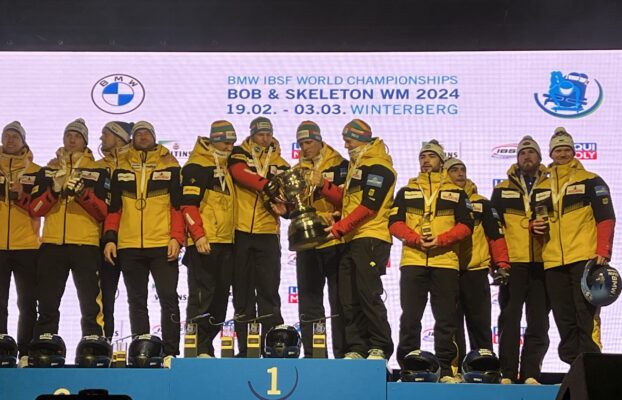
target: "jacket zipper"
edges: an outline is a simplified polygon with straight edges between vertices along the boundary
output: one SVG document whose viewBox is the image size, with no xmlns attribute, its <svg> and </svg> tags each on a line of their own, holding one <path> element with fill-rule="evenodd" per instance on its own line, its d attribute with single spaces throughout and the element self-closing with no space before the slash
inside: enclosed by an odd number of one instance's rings
<svg viewBox="0 0 622 400">
<path fill-rule="evenodd" d="M 64 206 L 64 210 L 63 231 L 63 238 L 62 242 L 63 246 L 65 244 L 66 236 L 66 226 L 67 212 L 68 200 L 66 197 L 64 200 L 65 205 Z M 70 161 L 70 167 L 68 175 L 67 174 L 66 179 L 70 176 L 73 170 L 73 156 L 71 153 L 69 157 Z M 61 192 L 62 194 L 62 190 L 61 188 Z"/>
<path fill-rule="evenodd" d="M 10 182 L 6 181 L 5 182 L 5 192 L 6 198 L 8 202 L 8 209 L 7 232 L 7 242 L 6 249 L 10 251 L 10 230 L 11 222 L 10 224 L 11 218 L 11 202 L 9 194 L 10 194 L 9 187 Z M 11 158 L 9 162 L 9 176 L 8 174 L 9 180 L 10 180 L 12 176 L 12 163 L 13 159 Z"/>
<path fill-rule="evenodd" d="M 432 188 L 431 190 L 432 184 L 431 177 L 431 173 L 428 173 L 429 188 L 429 192 L 430 198 L 432 195 Z M 429 267 L 429 250 L 426 250 L 426 267 Z M 424 219 L 426 211 L 425 208 L 426 208 L 425 203 L 425 199 L 424 202 Z M 430 214 L 431 212 L 432 204 L 430 204 Z M 430 223 L 431 225 L 431 220 Z"/>
<path fill-rule="evenodd" d="M 558 233 L 560 246 L 561 262 L 562 260 L 561 265 L 565 265 L 562 238 L 562 231 L 561 227 L 562 221 L 562 212 L 563 198 L 563 194 L 558 194 L 560 195 L 560 199 L 558 199 L 558 221 L 559 221 L 558 228 Z M 557 189 L 559 192 L 559 177 L 557 171 L 556 172 L 556 181 Z M 559 200 L 561 200 L 560 204 Z"/>
</svg>

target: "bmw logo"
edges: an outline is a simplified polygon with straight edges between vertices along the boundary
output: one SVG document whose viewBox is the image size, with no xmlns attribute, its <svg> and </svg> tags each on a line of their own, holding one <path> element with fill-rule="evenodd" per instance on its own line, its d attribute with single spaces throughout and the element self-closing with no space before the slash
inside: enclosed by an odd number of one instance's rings
<svg viewBox="0 0 622 400">
<path fill-rule="evenodd" d="M 141 82 L 137 79 L 131 76 L 123 74 L 112 74 L 99 79 L 93 86 L 91 94 L 92 100 L 96 107 L 107 113 L 114 114 L 125 114 L 135 110 L 143 103 L 145 96 L 145 89 Z"/>
</svg>

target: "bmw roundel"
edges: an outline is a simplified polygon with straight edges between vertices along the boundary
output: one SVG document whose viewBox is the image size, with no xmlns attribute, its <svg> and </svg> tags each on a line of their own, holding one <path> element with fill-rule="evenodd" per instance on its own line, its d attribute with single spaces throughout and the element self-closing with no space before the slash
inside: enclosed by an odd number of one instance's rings
<svg viewBox="0 0 622 400">
<path fill-rule="evenodd" d="M 99 79 L 92 88 L 91 96 L 95 106 L 106 113 L 115 114 L 125 114 L 135 110 L 141 105 L 145 97 L 145 91 L 141 82 L 137 79 L 131 76 L 123 74 L 112 74 Z"/>
</svg>

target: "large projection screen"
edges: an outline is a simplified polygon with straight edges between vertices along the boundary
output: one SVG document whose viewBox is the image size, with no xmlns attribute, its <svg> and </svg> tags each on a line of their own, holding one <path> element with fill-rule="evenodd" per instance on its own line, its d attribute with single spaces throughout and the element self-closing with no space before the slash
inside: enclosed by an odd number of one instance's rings
<svg viewBox="0 0 622 400">
<path fill-rule="evenodd" d="M 208 136 L 211 121 L 228 118 L 235 126 L 240 141 L 248 135 L 248 124 L 257 114 L 271 118 L 286 161 L 297 163 L 296 126 L 308 118 L 319 123 L 325 141 L 344 153 L 341 128 L 352 118 L 362 118 L 370 124 L 375 136 L 382 138 L 388 147 L 398 173 L 397 189 L 418 173 L 417 153 L 422 142 L 436 137 L 444 146 L 448 154 L 459 157 L 467 163 L 469 177 L 478 185 L 480 193 L 489 197 L 494 183 L 506 176 L 507 169 L 516 159 L 515 146 L 523 135 L 530 134 L 541 144 L 545 164 L 549 162 L 548 141 L 555 128 L 562 125 L 574 136 L 578 154 L 586 168 L 601 175 L 610 185 L 615 205 L 621 204 L 622 156 L 619 109 L 622 105 L 621 79 L 617 76 L 622 60 L 622 51 L 531 52 L 371 53 L 172 53 L 0 52 L 1 125 L 19 119 L 27 131 L 27 140 L 38 164 L 45 165 L 61 144 L 64 126 L 79 116 L 85 119 L 90 130 L 89 147 L 97 153 L 101 128 L 110 120 L 136 121 L 146 119 L 154 124 L 158 141 L 168 147 L 183 165 L 198 135 Z M 287 222 L 282 223 L 282 276 L 280 290 L 285 323 L 298 324 L 295 254 L 287 250 Z M 398 343 L 399 315 L 399 268 L 401 245 L 397 240 L 392 247 L 391 264 L 384 279 L 387 305 L 394 341 Z M 60 333 L 68 344 L 70 362 L 80 337 L 79 306 L 71 278 L 62 303 Z M 602 338 L 605 352 L 622 352 L 622 302 L 602 309 Z M 121 281 L 116 308 L 116 339 L 130 334 L 125 288 Z M 551 314 L 551 344 L 542 371 L 566 371 L 568 367 L 557 358 L 558 334 Z M 422 348 L 433 351 L 433 318 L 428 307 L 423 322 Z M 152 284 L 149 302 L 153 333 L 159 334 L 159 303 Z M 179 295 L 183 322 L 187 297 L 186 267 L 180 266 Z M 9 329 L 15 336 L 17 322 L 16 293 L 11 291 Z M 493 341 L 497 344 L 497 289 L 493 287 Z M 615 240 L 613 265 L 622 247 L 619 236 Z"/>
</svg>

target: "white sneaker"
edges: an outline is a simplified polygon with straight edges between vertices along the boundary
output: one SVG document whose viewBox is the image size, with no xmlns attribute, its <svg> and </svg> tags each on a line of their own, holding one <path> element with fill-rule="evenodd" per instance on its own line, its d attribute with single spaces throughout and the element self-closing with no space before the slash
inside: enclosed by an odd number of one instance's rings
<svg viewBox="0 0 622 400">
<path fill-rule="evenodd" d="M 211 359 L 209 358 L 214 358 L 214 357 L 207 353 L 202 353 L 198 355 L 197 358 L 206 358 Z"/>
<path fill-rule="evenodd" d="M 18 368 L 26 368 L 28 367 L 29 357 L 27 356 L 21 356 L 18 362 Z"/>
<path fill-rule="evenodd" d="M 345 354 L 344 359 L 363 359 L 364 357 L 360 354 L 357 352 L 349 352 Z"/>
<path fill-rule="evenodd" d="M 531 385 L 541 385 L 539 381 L 534 378 L 530 377 L 529 377 L 525 379 L 524 384 Z"/>
<path fill-rule="evenodd" d="M 500 384 L 513 384 L 513 381 L 511 379 L 507 378 L 503 378 L 500 380 Z"/>
<path fill-rule="evenodd" d="M 163 362 L 163 367 L 166 368 L 171 368 L 172 359 L 175 357 L 171 355 L 168 355 L 164 357 Z"/>
<path fill-rule="evenodd" d="M 456 384 L 461 382 L 461 378 L 457 377 L 449 376 L 443 376 L 440 380 L 441 383 Z"/>
<path fill-rule="evenodd" d="M 368 353 L 367 359 L 370 360 L 385 360 L 385 354 L 383 350 L 379 349 L 370 349 Z"/>
</svg>

